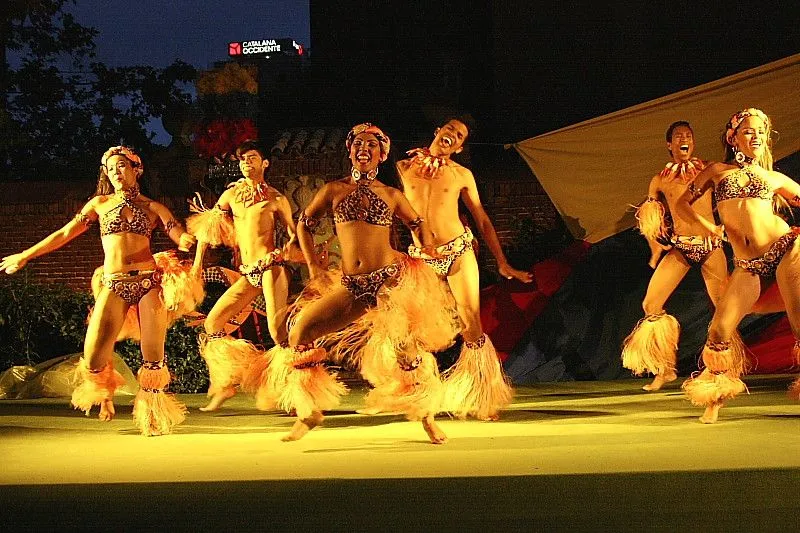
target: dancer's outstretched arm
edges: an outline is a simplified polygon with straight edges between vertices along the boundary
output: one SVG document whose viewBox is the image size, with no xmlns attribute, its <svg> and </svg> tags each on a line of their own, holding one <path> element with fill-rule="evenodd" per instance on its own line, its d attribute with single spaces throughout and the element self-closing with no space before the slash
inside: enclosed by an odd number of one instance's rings
<svg viewBox="0 0 800 533">
<path fill-rule="evenodd" d="M 60 248 L 87 231 L 89 225 L 98 218 L 95 208 L 97 201 L 96 196 L 88 202 L 75 217 L 61 228 L 22 252 L 4 257 L 0 263 L 0 271 L 4 271 L 8 274 L 12 274 L 25 266 L 31 260 L 49 253 Z"/>
</svg>

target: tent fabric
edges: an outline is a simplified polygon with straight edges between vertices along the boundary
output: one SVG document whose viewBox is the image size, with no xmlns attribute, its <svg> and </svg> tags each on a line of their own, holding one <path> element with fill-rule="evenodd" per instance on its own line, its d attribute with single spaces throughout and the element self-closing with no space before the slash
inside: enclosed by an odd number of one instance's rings
<svg viewBox="0 0 800 533">
<path fill-rule="evenodd" d="M 768 114 L 780 136 L 772 148 L 776 161 L 800 150 L 800 53 L 775 62 L 690 89 L 519 142 L 513 145 L 531 168 L 564 220 L 573 236 L 594 243 L 632 227 L 635 222 L 631 208 L 645 199 L 650 179 L 662 169 L 669 158 L 666 148 L 665 131 L 673 121 L 689 120 L 695 133 L 695 156 L 709 160 L 719 160 L 723 154 L 721 139 L 727 121 L 733 113 L 747 107 L 758 107 Z"/>
</svg>

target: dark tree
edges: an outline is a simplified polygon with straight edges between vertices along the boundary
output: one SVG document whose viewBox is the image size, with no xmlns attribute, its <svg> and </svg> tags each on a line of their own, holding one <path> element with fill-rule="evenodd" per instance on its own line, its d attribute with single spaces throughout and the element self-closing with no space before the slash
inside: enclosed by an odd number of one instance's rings
<svg viewBox="0 0 800 533">
<path fill-rule="evenodd" d="M 78 23 L 64 8 L 75 0 L 7 0 L 0 8 L 0 88 L 2 92 L 0 117 L 0 179 L 11 180 L 40 179 L 83 179 L 96 173 L 98 156 L 110 145 L 123 142 L 133 146 L 146 155 L 153 150 L 153 134 L 146 129 L 148 121 L 162 116 L 168 107 L 190 102 L 190 95 L 180 88 L 195 77 L 194 67 L 178 61 L 164 69 L 140 66 L 111 68 L 93 61 L 96 31 Z"/>
</svg>

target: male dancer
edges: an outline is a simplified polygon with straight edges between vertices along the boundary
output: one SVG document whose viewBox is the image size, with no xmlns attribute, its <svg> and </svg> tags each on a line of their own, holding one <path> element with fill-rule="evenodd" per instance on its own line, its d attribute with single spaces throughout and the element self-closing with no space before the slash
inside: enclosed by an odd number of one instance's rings
<svg viewBox="0 0 800 533">
<path fill-rule="evenodd" d="M 295 225 L 292 219 L 290 205 L 286 197 L 265 182 L 264 174 L 269 165 L 266 153 L 259 143 L 251 140 L 240 145 L 236 152 L 243 178 L 229 185 L 212 209 L 205 210 L 202 205 L 194 205 L 195 215 L 186 220 L 189 230 L 199 239 L 193 268 L 196 274 L 202 269 L 204 254 L 209 246 L 226 245 L 238 250 L 242 277 L 230 286 L 211 309 L 204 323 L 205 333 L 201 335 L 200 350 L 208 366 L 211 384 L 209 388 L 210 402 L 202 411 L 214 411 L 235 394 L 235 386 L 241 384 L 243 370 L 261 353 L 246 340 L 230 338 L 222 327 L 262 292 L 265 300 L 270 335 L 277 345 L 287 340 L 285 321 L 289 277 L 285 269 L 286 251 L 275 246 L 275 229 L 276 219 L 284 224 L 292 242 L 295 236 Z"/>
<path fill-rule="evenodd" d="M 483 420 L 497 419 L 501 408 L 510 403 L 512 391 L 504 375 L 494 347 L 483 331 L 480 321 L 479 286 L 479 270 L 473 246 L 473 236 L 470 228 L 464 226 L 459 216 L 459 199 L 463 201 L 473 218 L 489 249 L 496 259 L 500 274 L 507 279 L 515 278 L 526 283 L 533 281 L 532 274 L 512 268 L 504 255 L 494 228 L 481 203 L 474 176 L 470 170 L 452 160 L 450 156 L 461 152 L 470 130 L 464 120 L 451 119 L 435 130 L 435 137 L 428 148 L 419 148 L 407 152 L 413 157 L 398 162 L 397 166 L 405 193 L 415 211 L 423 217 L 433 234 L 437 252 L 441 257 L 433 258 L 422 253 L 417 238 L 409 250 L 410 256 L 423 258 L 448 284 L 456 301 L 458 312 L 463 323 L 462 335 L 464 342 L 458 362 L 446 373 L 447 387 L 446 409 L 463 418 L 470 415 Z"/>
<path fill-rule="evenodd" d="M 727 267 L 721 240 L 697 222 L 681 217 L 675 207 L 676 201 L 705 166 L 705 161 L 692 157 L 694 149 L 693 131 L 687 121 L 679 121 L 670 125 L 666 132 L 666 145 L 671 157 L 663 170 L 652 178 L 647 199 L 637 210 L 640 231 L 646 238 L 651 250 L 650 266 L 655 269 L 642 304 L 645 314 L 624 342 L 622 354 L 623 366 L 632 370 L 637 375 L 647 372 L 655 374 L 654 381 L 642 388 L 647 391 L 658 391 L 663 385 L 676 379 L 677 347 L 680 327 L 676 319 L 664 311 L 664 305 L 691 267 L 699 265 L 710 299 L 715 306 L 721 294 L 721 287 L 727 277 Z M 693 210 L 713 221 L 711 189 L 692 203 Z M 658 262 L 665 250 L 667 255 Z M 667 213 L 671 213 L 671 223 Z"/>
</svg>

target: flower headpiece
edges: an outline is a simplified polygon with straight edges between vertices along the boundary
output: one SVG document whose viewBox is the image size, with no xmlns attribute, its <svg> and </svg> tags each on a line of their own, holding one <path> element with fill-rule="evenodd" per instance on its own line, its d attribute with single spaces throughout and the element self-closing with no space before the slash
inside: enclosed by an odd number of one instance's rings
<svg viewBox="0 0 800 533">
<path fill-rule="evenodd" d="M 748 108 L 734 114 L 730 119 L 726 127 L 726 133 L 725 138 L 727 143 L 732 146 L 733 144 L 733 138 L 737 129 L 746 118 L 753 116 L 760 118 L 764 123 L 768 132 L 770 128 L 770 121 L 767 115 L 762 111 L 756 108 Z"/>
<path fill-rule="evenodd" d="M 385 162 L 388 157 L 390 149 L 390 138 L 378 127 L 370 123 L 363 123 L 355 126 L 351 129 L 346 138 L 345 143 L 348 152 L 355 138 L 355 137 L 363 133 L 373 134 L 378 140 L 380 144 L 381 162 Z"/>
<path fill-rule="evenodd" d="M 133 166 L 140 175 L 143 171 L 143 165 L 140 157 L 131 148 L 124 146 L 116 146 L 108 149 L 103 155 L 101 159 L 101 165 L 105 168 L 109 158 L 115 155 L 119 155 L 123 156 L 131 162 Z"/>
</svg>

